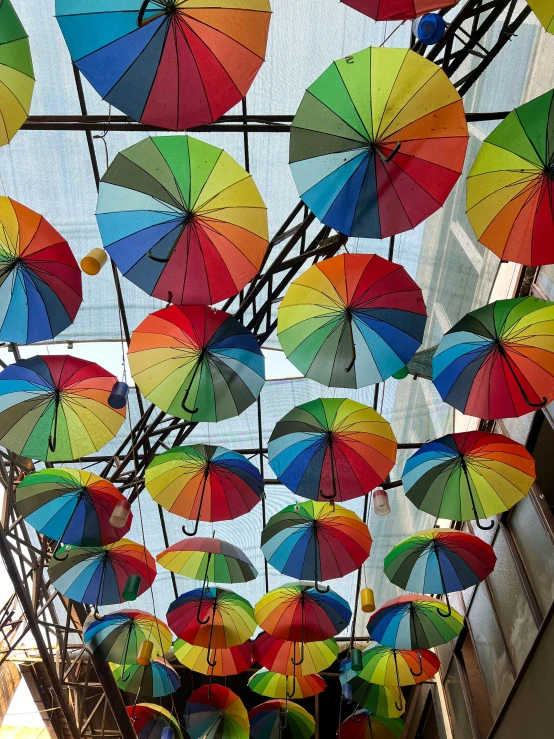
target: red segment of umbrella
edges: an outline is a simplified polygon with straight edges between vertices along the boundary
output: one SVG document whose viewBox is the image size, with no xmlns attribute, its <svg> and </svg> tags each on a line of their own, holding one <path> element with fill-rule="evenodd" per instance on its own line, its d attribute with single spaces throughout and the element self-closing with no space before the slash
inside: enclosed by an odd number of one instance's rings
<svg viewBox="0 0 554 739">
<path fill-rule="evenodd" d="M 416 18 L 421 15 L 437 10 L 451 7 L 456 4 L 459 0 L 341 0 L 344 4 L 377 21 L 402 20 L 411 20 Z"/>
</svg>

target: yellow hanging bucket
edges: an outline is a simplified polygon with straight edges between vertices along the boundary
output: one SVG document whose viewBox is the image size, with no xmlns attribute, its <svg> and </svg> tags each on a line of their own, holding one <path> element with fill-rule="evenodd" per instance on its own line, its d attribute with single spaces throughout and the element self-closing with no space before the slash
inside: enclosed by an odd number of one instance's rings
<svg viewBox="0 0 554 739">
<path fill-rule="evenodd" d="M 91 276 L 97 275 L 107 262 L 107 252 L 100 248 L 94 248 L 82 259 L 80 264 L 82 271 Z"/>
<path fill-rule="evenodd" d="M 375 611 L 375 606 L 374 593 L 372 589 L 368 588 L 363 588 L 360 593 L 361 605 L 362 611 L 366 613 L 371 613 Z"/>
<path fill-rule="evenodd" d="M 140 646 L 138 654 L 136 658 L 136 663 L 142 666 L 146 666 L 151 663 L 153 648 L 153 642 L 149 641 L 144 641 Z"/>
</svg>

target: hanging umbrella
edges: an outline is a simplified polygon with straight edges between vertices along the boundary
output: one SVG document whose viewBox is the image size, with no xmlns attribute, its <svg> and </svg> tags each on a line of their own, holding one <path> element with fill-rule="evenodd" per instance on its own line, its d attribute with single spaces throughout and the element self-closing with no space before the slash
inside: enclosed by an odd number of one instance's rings
<svg viewBox="0 0 554 739">
<path fill-rule="evenodd" d="M 235 593 L 219 588 L 199 588 L 183 594 L 170 604 L 167 614 L 168 625 L 178 637 L 196 646 L 204 647 L 208 650 L 226 649 L 242 644 L 251 637 L 256 628 L 253 609 L 247 600 Z M 213 654 L 207 663 L 215 667 L 216 659 Z"/>
<path fill-rule="evenodd" d="M 299 704 L 282 700 L 270 700 L 256 706 L 249 712 L 250 726 L 250 735 L 252 739 L 308 739 L 315 734 L 315 722 L 312 716 L 303 708 Z"/>
<path fill-rule="evenodd" d="M 68 244 L 41 215 L 6 197 L 0 197 L 0 341 L 25 344 L 52 339 L 73 323 L 82 301 L 81 272 Z M 2 73 L 2 46 L 0 42 L 0 86 Z M 2 25 L 1 15 L 7 0 L 0 6 L 0 29 Z M 0 121 L 2 120 L 0 102 Z"/>
<path fill-rule="evenodd" d="M 448 528 L 435 528 L 416 533 L 402 541 L 391 550 L 384 560 L 384 572 L 392 583 L 408 591 L 438 594 L 445 594 L 447 607 L 446 615 L 450 615 L 451 609 L 448 598 L 448 593 L 462 590 L 478 584 L 493 571 L 496 561 L 496 554 L 491 546 L 473 534 Z M 445 614 L 444 609 L 438 609 L 441 615 Z"/>
<path fill-rule="evenodd" d="M 302 699 L 314 696 L 324 691 L 326 687 L 326 681 L 319 675 L 315 674 L 304 676 L 287 676 L 262 668 L 249 679 L 248 685 L 252 691 L 262 696 L 277 699 L 289 700 L 293 698 L 298 699 Z"/>
<path fill-rule="evenodd" d="M 178 722 L 175 718 L 168 710 L 157 704 L 139 703 L 137 705 L 125 707 L 131 719 L 138 739 L 162 739 L 162 733 L 165 728 L 170 728 L 173 733 L 173 739 L 184 739 Z"/>
<path fill-rule="evenodd" d="M 554 240 L 554 143 L 550 132 L 554 123 L 554 91 L 550 91 L 512 111 L 484 141 L 468 176 L 466 194 L 467 214 L 479 241 L 501 258 L 529 266 L 549 265 L 554 262 L 553 244 Z M 551 5 L 550 16 L 554 18 L 554 10 Z"/>
<path fill-rule="evenodd" d="M 104 615 L 101 621 L 95 621 L 84 631 L 83 638 L 86 648 L 103 661 L 125 666 L 135 663 L 141 646 L 146 641 L 152 642 L 152 656 L 157 657 L 161 656 L 171 648 L 172 638 L 171 633 L 165 623 L 148 613 L 138 610 L 125 609 Z"/>
<path fill-rule="evenodd" d="M 450 7 L 456 4 L 459 0 L 363 0 L 340 0 L 346 5 L 364 14 L 377 21 L 406 20 L 411 20 L 433 11 Z"/>
<path fill-rule="evenodd" d="M 201 141 L 183 136 L 159 136 L 143 140 L 118 154 L 102 178 L 99 189 L 97 219 L 104 246 L 120 270 L 128 279 L 150 295 L 179 305 L 212 304 L 236 295 L 259 272 L 268 242 L 267 210 L 251 176 L 223 150 Z"/>
<path fill-rule="evenodd" d="M 444 604 L 439 600 L 426 596 L 417 594 L 415 595 L 403 595 L 388 601 L 370 617 L 367 628 L 371 639 L 391 648 L 420 651 L 442 645 L 456 638 L 463 628 L 463 618 L 455 609 L 450 609 L 450 613 L 444 614 Z"/>
<path fill-rule="evenodd" d="M 121 666 L 116 664 L 111 666 L 115 682 L 120 689 L 128 693 L 153 698 L 159 698 L 167 696 L 175 692 L 180 686 L 180 680 L 174 669 L 163 659 L 155 659 L 145 666 L 134 664 Z"/>
<path fill-rule="evenodd" d="M 349 605 L 342 597 L 330 590 L 322 593 L 309 583 L 291 583 L 272 590 L 260 599 L 254 608 L 254 616 L 259 626 L 274 637 L 291 641 L 304 642 L 322 641 L 338 634 L 344 630 L 350 622 L 352 613 Z M 303 649 L 301 645 L 300 650 L 302 656 Z"/>
<path fill-rule="evenodd" d="M 340 578 L 360 568 L 370 553 L 372 541 L 367 525 L 352 511 L 336 503 L 309 501 L 288 506 L 270 518 L 262 532 L 261 548 L 265 558 L 278 572 L 297 579 L 314 579 L 316 589 L 321 590 L 317 581 Z"/>
<path fill-rule="evenodd" d="M 98 451 L 118 433 L 126 414 L 126 409 L 112 409 L 107 401 L 117 378 L 96 364 L 71 356 L 53 356 L 49 355 L 20 360 L 0 372 L 0 444 L 21 456 L 46 461 L 73 460 Z"/>
<path fill-rule="evenodd" d="M 16 489 L 16 504 L 17 508 L 28 524 L 45 536 L 67 544 L 87 547 L 111 544 L 119 540 L 130 530 L 133 516 L 130 512 L 126 525 L 120 528 L 113 527 L 110 523 L 110 518 L 117 504 L 126 502 L 125 498 L 113 484 L 97 475 L 86 471 L 68 468 L 43 469 L 28 475 L 21 480 Z"/>
<path fill-rule="evenodd" d="M 400 717 L 404 712 L 406 708 L 406 703 L 402 691 L 394 686 L 385 686 L 369 683 L 357 676 L 351 678 L 348 682 L 353 688 L 352 698 L 358 706 L 372 714 L 387 718 L 394 719 Z"/>
<path fill-rule="evenodd" d="M 349 236 L 379 239 L 412 229 L 442 206 L 462 171 L 468 139 L 467 126 L 461 97 L 440 67 L 408 49 L 368 48 L 333 63 L 308 89 L 292 122 L 289 160 L 300 197 L 321 222 Z"/>
<path fill-rule="evenodd" d="M 196 0 L 192 3 L 185 0 L 128 0 L 124 3 L 107 0 L 99 13 L 98 0 L 56 0 L 56 16 L 74 63 L 103 99 L 135 120 L 151 126 L 175 130 L 182 130 L 214 122 L 244 98 L 264 60 L 271 12 L 269 0 L 239 0 L 214 4 L 213 0 Z"/>
<path fill-rule="evenodd" d="M 247 711 L 239 697 L 232 690 L 217 684 L 209 686 L 205 685 L 193 691 L 187 701 L 185 711 L 185 727 L 190 739 L 207 739 L 208 737 L 216 739 L 248 739 L 250 726 Z"/>
<path fill-rule="evenodd" d="M 293 492 L 305 498 L 344 501 L 365 495 L 385 480 L 395 464 L 397 444 L 390 424 L 374 410 L 353 400 L 345 399 L 328 398 L 314 400 L 296 407 L 278 421 L 269 439 L 268 450 L 270 466 L 280 481 Z"/>
<path fill-rule="evenodd" d="M 128 353 L 129 363 L 133 377 L 140 389 L 151 402 L 170 414 L 187 420 L 216 422 L 239 415 L 256 400 L 265 382 L 265 360 L 255 337 L 235 319 L 227 313 L 204 306 L 172 306 L 150 314 L 134 331 Z"/>
<path fill-rule="evenodd" d="M 204 579 L 205 587 L 209 582 L 226 583 L 238 583 L 252 581 L 257 577 L 258 573 L 249 559 L 239 548 L 228 542 L 214 538 L 197 537 L 178 542 L 157 555 L 156 560 L 166 569 L 177 574 L 197 580 Z"/>
<path fill-rule="evenodd" d="M 291 283 L 278 309 L 278 338 L 287 358 L 307 377 L 328 386 L 358 388 L 382 382 L 404 367 L 421 345 L 426 321 L 426 309 L 421 290 L 402 267 L 376 255 L 344 254 L 315 264 Z"/>
<path fill-rule="evenodd" d="M 340 724 L 337 734 L 337 739 L 401 739 L 404 731 L 404 721 L 396 718 L 388 718 L 375 715 L 363 709 L 356 711 L 347 719 Z"/>
<path fill-rule="evenodd" d="M 146 469 L 145 484 L 153 499 L 164 508 L 172 513 L 196 521 L 193 531 L 189 532 L 183 527 L 184 534 L 193 535 L 197 532 L 199 520 L 214 522 L 233 519 L 248 512 L 260 502 L 264 487 L 263 479 L 257 468 L 242 455 L 222 447 L 200 444 L 173 448 L 156 456 Z"/>
<path fill-rule="evenodd" d="M 34 75 L 28 37 L 16 13 L 10 0 L 1 0 L 0 5 L 0 85 L 2 92 L 0 99 L 0 146 L 7 144 L 27 119 L 29 113 L 34 86 Z"/>
<path fill-rule="evenodd" d="M 524 446 L 500 434 L 473 431 L 448 435 L 425 444 L 408 459 L 403 472 L 402 482 L 406 495 L 417 507 L 438 518 L 453 520 L 475 520 L 478 526 L 483 529 L 478 519 L 490 517 L 508 510 L 525 497 L 535 479 L 535 464 L 533 458 Z"/>
<path fill-rule="evenodd" d="M 303 645 L 304 653 L 304 660 L 298 665 L 300 647 L 298 642 L 279 639 L 263 631 L 255 640 L 253 644 L 253 653 L 256 661 L 268 670 L 287 675 L 298 675 L 305 676 L 318 673 L 330 667 L 338 657 L 338 645 L 335 639 L 330 638 L 323 641 L 308 642 Z"/>
<path fill-rule="evenodd" d="M 540 22 L 544 29 L 550 33 L 554 33 L 554 11 L 550 0 L 527 0 L 528 4 Z"/>
<path fill-rule="evenodd" d="M 518 417 L 542 407 L 554 399 L 554 303 L 530 297 L 497 301 L 469 313 L 451 328 L 444 336 L 433 358 L 433 381 L 443 400 L 465 414 L 485 419 Z"/>
<path fill-rule="evenodd" d="M 139 575 L 140 579 L 139 596 L 150 588 L 156 576 L 155 560 L 145 547 L 123 537 L 119 542 L 102 547 L 64 547 L 61 551 L 68 556 L 62 560 L 51 559 L 48 568 L 51 584 L 63 595 L 78 602 L 100 606 L 120 603 L 124 602 L 123 592 L 128 578 L 132 575 Z"/>
<path fill-rule="evenodd" d="M 216 677 L 223 676 L 237 675 L 251 668 L 254 663 L 252 648 L 252 642 L 248 640 L 242 644 L 225 649 L 216 649 L 212 650 L 199 646 L 195 646 L 179 638 L 174 644 L 174 652 L 176 659 L 189 669 L 202 674 Z M 211 657 L 212 665 L 207 661 Z"/>
</svg>

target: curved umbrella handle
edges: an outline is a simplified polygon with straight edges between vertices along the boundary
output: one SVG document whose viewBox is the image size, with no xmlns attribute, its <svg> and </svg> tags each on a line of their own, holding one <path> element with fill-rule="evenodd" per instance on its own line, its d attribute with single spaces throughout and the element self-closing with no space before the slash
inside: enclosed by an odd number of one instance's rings
<svg viewBox="0 0 554 739">
<path fill-rule="evenodd" d="M 198 506 L 198 511 L 194 528 L 192 532 L 187 531 L 184 525 L 182 526 L 182 530 L 185 535 L 190 536 L 195 536 L 198 530 L 199 526 L 201 511 L 208 479 L 210 472 L 210 464 L 211 463 L 207 462 L 204 473 L 204 477 L 202 489 Z M 209 565 L 211 554 L 210 554 L 207 565 Z M 207 570 L 206 575 L 207 577 Z"/>
<path fill-rule="evenodd" d="M 150 0 L 144 0 L 142 3 L 141 7 L 140 7 L 137 19 L 137 26 L 140 27 L 142 26 L 144 20 L 144 16 L 148 5 L 149 5 Z"/>
<path fill-rule="evenodd" d="M 171 256 L 164 258 L 155 256 L 152 249 L 149 249 L 147 253 L 147 257 L 152 260 L 159 263 L 163 263 L 167 264 L 170 260 Z M 149 0 L 146 1 L 149 2 Z"/>
<path fill-rule="evenodd" d="M 211 660 L 210 659 L 209 651 L 208 649 L 207 658 L 207 662 L 210 667 L 214 668 L 217 664 L 217 660 L 215 657 L 216 651 L 214 648 L 214 657 L 213 661 Z"/>
<path fill-rule="evenodd" d="M 197 373 L 202 364 L 204 357 L 206 349 L 202 348 L 188 386 L 184 394 L 183 398 L 181 402 L 181 406 L 184 411 L 192 415 L 198 412 L 198 408 L 193 409 L 189 409 L 186 405 L 187 400 L 191 390 Z"/>
<path fill-rule="evenodd" d="M 203 625 L 207 624 L 210 620 L 210 616 L 208 615 L 206 619 L 202 620 L 200 616 L 201 609 L 204 598 L 204 590 L 202 587 L 202 593 L 199 600 L 196 617 L 198 624 Z M 209 658 L 208 661 L 209 663 Z"/>
<path fill-rule="evenodd" d="M 293 685 L 292 693 L 289 694 L 288 686 L 288 682 L 289 676 L 285 676 L 286 682 L 286 689 L 285 693 L 286 697 L 286 700 L 289 700 L 293 698 L 295 694 L 296 690 L 297 681 L 295 676 L 292 676 L 292 687 Z"/>
<path fill-rule="evenodd" d="M 186 528 L 184 524 L 182 527 L 182 532 L 187 536 L 195 536 L 197 532 L 198 531 L 200 518 L 199 519 L 200 514 L 199 512 L 197 519 L 196 517 L 195 525 L 192 531 L 190 533 Z"/>
<path fill-rule="evenodd" d="M 495 523 L 493 519 L 489 525 L 482 525 L 478 519 L 475 519 L 474 523 L 479 529 L 484 530 L 490 530 L 494 527 Z"/>
<path fill-rule="evenodd" d="M 288 724 L 288 711 L 284 710 L 286 711 L 279 711 L 278 726 L 279 730 L 282 731 L 287 728 Z M 283 723 L 282 719 L 284 715 L 284 721 Z"/>
<path fill-rule="evenodd" d="M 401 699 L 400 697 L 400 704 L 397 703 L 395 699 L 395 707 L 396 707 L 398 711 L 402 711 L 403 709 L 402 697 Z"/>
<path fill-rule="evenodd" d="M 106 616 L 101 615 L 98 611 L 97 606 L 98 605 L 95 605 L 94 612 L 94 619 L 99 622 L 105 620 Z"/>
<path fill-rule="evenodd" d="M 423 672 L 422 660 L 421 655 L 421 653 L 418 649 L 418 656 L 419 672 L 414 672 L 410 667 L 410 672 L 414 677 L 418 677 L 422 676 Z M 400 691 L 400 684 L 398 687 Z M 401 706 L 399 709 L 400 710 Z"/>
<path fill-rule="evenodd" d="M 58 542 L 55 549 L 53 554 L 52 557 L 55 561 L 61 562 L 66 561 L 69 556 L 69 551 L 66 551 L 64 555 L 60 557 L 59 555 L 60 547 L 60 543 L 62 542 Z"/>
<path fill-rule="evenodd" d="M 330 588 L 330 586 L 326 586 L 322 588 L 320 588 L 319 584 L 316 580 L 314 583 L 314 588 L 317 592 L 321 594 L 325 594 L 329 592 Z"/>
<path fill-rule="evenodd" d="M 291 663 L 295 666 L 301 665 L 303 663 L 305 654 L 304 652 L 305 648 L 305 644 L 303 640 L 300 643 L 300 656 L 299 660 L 295 660 L 294 655 L 296 648 L 296 646 L 292 649 L 294 649 L 293 656 L 291 659 Z M 296 641 L 295 644 L 296 645 Z"/>
</svg>

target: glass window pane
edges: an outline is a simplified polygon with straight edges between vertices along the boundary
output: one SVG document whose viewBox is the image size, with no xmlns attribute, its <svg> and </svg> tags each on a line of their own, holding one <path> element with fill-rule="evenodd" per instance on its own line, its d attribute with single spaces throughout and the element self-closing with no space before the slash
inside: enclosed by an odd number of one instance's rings
<svg viewBox="0 0 554 739">
<path fill-rule="evenodd" d="M 448 702 L 451 722 L 454 739 L 470 739 L 473 735 L 468 715 L 468 711 L 461 683 L 461 680 L 456 660 L 453 659 L 444 682 L 444 687 Z"/>
<path fill-rule="evenodd" d="M 474 645 L 479 658 L 482 674 L 486 685 L 492 712 L 495 717 L 498 713 L 514 681 L 512 669 L 500 628 L 484 585 L 480 585 L 477 590 L 471 606 L 468 618 L 472 633 Z"/>
<path fill-rule="evenodd" d="M 509 525 L 543 616 L 546 615 L 554 599 L 554 545 L 543 525 L 531 498 L 527 497 L 515 506 L 509 521 Z"/>
</svg>

